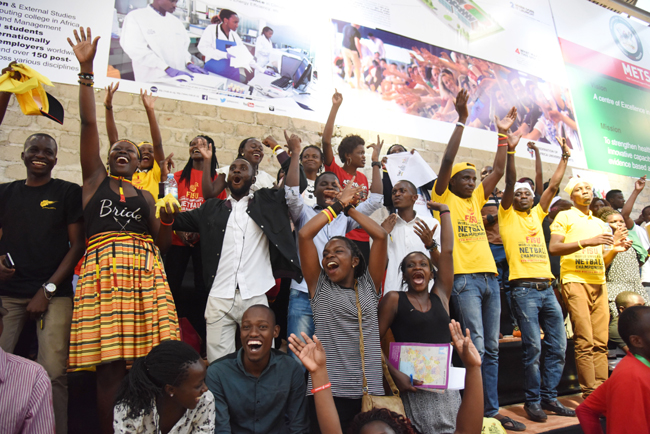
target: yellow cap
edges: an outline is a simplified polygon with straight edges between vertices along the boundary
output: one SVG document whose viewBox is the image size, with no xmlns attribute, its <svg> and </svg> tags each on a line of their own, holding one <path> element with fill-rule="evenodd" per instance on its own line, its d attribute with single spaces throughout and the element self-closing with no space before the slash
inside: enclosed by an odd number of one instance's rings
<svg viewBox="0 0 650 434">
<path fill-rule="evenodd" d="M 452 169 L 451 176 L 452 177 L 459 172 L 467 169 L 471 169 L 475 171 L 476 171 L 476 166 L 470 163 L 465 162 L 461 162 L 454 165 Z"/>
<path fill-rule="evenodd" d="M 573 191 L 577 184 L 581 183 L 585 183 L 592 187 L 592 184 L 586 180 L 582 178 L 576 176 L 571 178 L 570 179 L 568 183 L 564 189 L 564 191 L 570 195 L 571 195 Z"/>
</svg>

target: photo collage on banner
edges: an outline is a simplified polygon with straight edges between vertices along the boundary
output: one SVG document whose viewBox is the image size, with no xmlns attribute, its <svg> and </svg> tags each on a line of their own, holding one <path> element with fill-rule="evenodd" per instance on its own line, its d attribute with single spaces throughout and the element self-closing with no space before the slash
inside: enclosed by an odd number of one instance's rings
<svg viewBox="0 0 650 434">
<path fill-rule="evenodd" d="M 494 152 L 496 140 L 494 118 L 504 116 L 513 105 L 519 113 L 514 128 L 523 138 L 516 155 L 533 159 L 525 144 L 529 139 L 536 142 L 544 162 L 557 163 L 562 153 L 555 137 L 564 137 L 572 149 L 571 166 L 636 176 L 646 173 L 650 162 L 650 148 L 642 141 L 650 132 L 650 58 L 643 52 L 650 42 L 648 27 L 588 2 L 567 2 L 559 0 L 333 0 L 329 2 L 304 2 L 297 0 L 180 0 L 164 14 L 151 7 L 148 0 L 116 0 L 80 1 L 24 0 L 20 2 L 0 2 L 0 60 L 5 66 L 13 59 L 31 66 L 55 83 L 77 84 L 78 65 L 67 40 L 80 25 L 90 26 L 101 39 L 95 62 L 95 81 L 98 88 L 119 80 L 120 91 L 138 93 L 142 88 L 162 97 L 325 122 L 333 89 L 338 89 L 345 98 L 336 122 L 356 129 L 446 143 L 457 120 L 453 99 L 461 87 L 470 92 L 469 117 L 461 146 Z"/>
</svg>

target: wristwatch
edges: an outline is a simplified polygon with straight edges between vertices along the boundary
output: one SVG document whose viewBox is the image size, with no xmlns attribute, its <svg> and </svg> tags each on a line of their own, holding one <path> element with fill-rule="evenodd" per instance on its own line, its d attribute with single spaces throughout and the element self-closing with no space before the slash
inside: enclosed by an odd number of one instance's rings
<svg viewBox="0 0 650 434">
<path fill-rule="evenodd" d="M 45 297 L 50 301 L 55 294 L 57 289 L 57 286 L 53 283 L 49 282 L 42 285 L 42 286 L 44 290 Z"/>
<path fill-rule="evenodd" d="M 371 167 L 377 167 L 381 168 L 382 166 L 381 162 L 377 161 L 373 161 L 371 164 Z"/>
<path fill-rule="evenodd" d="M 429 247 L 425 246 L 426 247 L 428 251 L 433 251 L 431 250 L 437 249 L 438 245 L 435 239 L 432 239 L 432 242 L 430 246 Z"/>
</svg>

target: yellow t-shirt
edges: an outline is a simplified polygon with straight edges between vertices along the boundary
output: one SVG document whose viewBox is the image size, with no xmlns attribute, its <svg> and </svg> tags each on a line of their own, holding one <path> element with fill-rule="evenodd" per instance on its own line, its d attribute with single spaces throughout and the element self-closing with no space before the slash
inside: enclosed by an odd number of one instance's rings
<svg viewBox="0 0 650 434">
<path fill-rule="evenodd" d="M 161 170 L 158 163 L 154 159 L 154 165 L 149 171 L 145 172 L 137 172 L 133 175 L 132 180 L 133 185 L 137 188 L 142 190 L 146 190 L 150 192 L 155 200 L 157 200 L 159 195 L 159 184 L 161 181 Z"/>
<path fill-rule="evenodd" d="M 465 274 L 486 272 L 497 274 L 496 266 L 488 242 L 481 214 L 481 209 L 486 202 L 483 185 L 479 184 L 474 191 L 471 198 L 463 199 L 454 194 L 447 188 L 441 197 L 435 193 L 435 183 L 431 195 L 431 200 L 446 204 L 449 208 L 455 237 L 453 253 L 454 269 L 454 274 Z"/>
<path fill-rule="evenodd" d="M 500 205 L 498 212 L 499 230 L 503 243 L 510 272 L 509 276 L 510 280 L 522 279 L 543 278 L 553 279 L 542 226 L 542 221 L 547 214 L 538 203 L 529 213 L 516 211 L 512 206 L 506 210 Z"/>
<path fill-rule="evenodd" d="M 606 280 L 603 256 L 603 245 L 595 247 L 587 247 L 572 254 L 561 257 L 561 277 L 562 283 L 574 282 L 592 284 L 605 284 Z M 565 237 L 564 242 L 569 243 L 580 241 L 605 233 L 611 233 L 609 226 L 590 212 L 586 215 L 573 206 L 570 210 L 559 212 L 550 228 L 552 235 L 560 235 Z"/>
</svg>

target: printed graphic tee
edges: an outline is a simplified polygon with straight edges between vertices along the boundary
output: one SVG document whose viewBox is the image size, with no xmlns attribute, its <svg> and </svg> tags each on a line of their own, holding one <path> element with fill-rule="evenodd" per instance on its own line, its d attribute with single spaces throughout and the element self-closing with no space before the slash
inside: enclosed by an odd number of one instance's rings
<svg viewBox="0 0 650 434">
<path fill-rule="evenodd" d="M 435 193 L 435 183 L 431 195 L 431 200 L 446 204 L 449 208 L 455 237 L 453 253 L 454 267 L 454 274 L 489 273 L 497 274 L 496 266 L 489 246 L 485 229 L 482 220 L 481 209 L 487 201 L 482 184 L 478 185 L 470 198 L 464 199 L 454 194 L 447 188 L 441 196 Z M 436 219 L 440 216 L 436 214 Z"/>
<path fill-rule="evenodd" d="M 498 218 L 500 225 L 500 233 L 510 271 L 509 280 L 530 278 L 544 278 L 553 279 L 542 226 L 542 221 L 547 214 L 540 205 L 535 205 L 529 213 L 517 211 L 512 207 L 505 209 L 499 205 Z"/>
<path fill-rule="evenodd" d="M 331 165 L 325 165 L 325 170 L 336 174 L 342 189 L 349 183 L 353 176 L 348 173 L 344 170 L 333 160 Z M 368 197 L 369 191 L 369 186 L 367 178 L 362 172 L 357 171 L 354 183 L 356 187 L 361 185 L 362 189 L 360 193 L 361 197 L 361 201 L 365 201 Z M 369 242 L 369 235 L 362 229 L 355 229 L 347 234 L 346 237 L 352 240 Z"/>
</svg>

